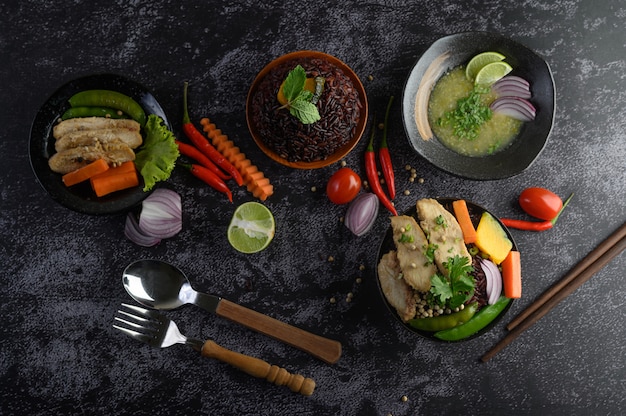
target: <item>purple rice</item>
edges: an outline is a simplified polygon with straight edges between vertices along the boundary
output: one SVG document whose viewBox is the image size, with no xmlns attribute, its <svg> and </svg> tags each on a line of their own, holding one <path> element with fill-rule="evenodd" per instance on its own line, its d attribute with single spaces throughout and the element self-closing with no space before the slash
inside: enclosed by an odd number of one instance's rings
<svg viewBox="0 0 626 416">
<path fill-rule="evenodd" d="M 279 156 L 291 162 L 312 162 L 324 160 L 350 141 L 354 137 L 362 106 L 358 92 L 350 79 L 343 71 L 322 58 L 301 58 L 286 62 L 270 71 L 260 82 L 252 98 L 251 105 L 251 115 L 252 123 L 262 141 Z M 299 64 L 302 66 L 309 77 L 321 76 L 325 78 L 324 90 L 317 104 L 321 119 L 313 124 L 304 125 L 286 109 L 279 109 L 281 105 L 277 99 L 278 90 L 289 72 Z"/>
</svg>

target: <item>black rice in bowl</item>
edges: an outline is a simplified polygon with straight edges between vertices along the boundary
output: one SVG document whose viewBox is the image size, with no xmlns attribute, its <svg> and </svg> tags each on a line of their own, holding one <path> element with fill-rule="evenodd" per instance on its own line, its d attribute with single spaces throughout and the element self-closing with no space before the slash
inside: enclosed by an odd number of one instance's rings
<svg viewBox="0 0 626 416">
<path fill-rule="evenodd" d="M 340 68 L 322 57 L 307 57 L 303 56 L 286 61 L 269 70 L 249 99 L 249 118 L 258 136 L 268 148 L 280 157 L 290 162 L 314 162 L 323 161 L 350 142 L 358 134 L 357 129 L 363 110 L 362 100 L 366 97 L 361 97 L 351 78 Z M 303 124 L 278 102 L 277 95 L 280 87 L 290 71 L 298 65 L 302 65 L 308 77 L 325 77 L 324 90 L 316 104 L 321 120 L 311 124 Z"/>
</svg>

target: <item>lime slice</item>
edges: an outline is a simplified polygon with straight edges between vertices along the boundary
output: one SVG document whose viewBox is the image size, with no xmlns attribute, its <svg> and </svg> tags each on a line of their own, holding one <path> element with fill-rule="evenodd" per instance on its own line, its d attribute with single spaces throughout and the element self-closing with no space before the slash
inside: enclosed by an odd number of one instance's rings
<svg viewBox="0 0 626 416">
<path fill-rule="evenodd" d="M 490 85 L 497 81 L 512 71 L 512 67 L 508 63 L 500 61 L 501 62 L 496 62 L 485 65 L 477 74 L 475 80 L 475 85 Z"/>
<path fill-rule="evenodd" d="M 247 202 L 240 205 L 235 211 L 228 227 L 227 234 L 228 240 L 232 247 L 243 253 L 256 253 L 266 248 L 273 239 L 275 232 L 275 223 L 274 218 L 270 210 L 262 204 L 257 202 Z"/>
<path fill-rule="evenodd" d="M 491 63 L 498 62 L 504 60 L 505 56 L 497 52 L 490 51 L 481 53 L 473 57 L 468 64 L 466 68 L 466 76 L 468 80 L 473 81 L 480 70 L 485 66 Z"/>
</svg>

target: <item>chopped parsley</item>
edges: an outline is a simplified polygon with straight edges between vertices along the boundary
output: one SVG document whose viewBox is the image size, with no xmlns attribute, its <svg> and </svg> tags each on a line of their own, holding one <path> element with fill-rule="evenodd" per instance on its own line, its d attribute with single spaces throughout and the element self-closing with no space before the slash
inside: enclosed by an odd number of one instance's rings
<svg viewBox="0 0 626 416">
<path fill-rule="evenodd" d="M 476 139 L 481 125 L 490 120 L 493 114 L 492 110 L 482 102 L 481 95 L 488 91 L 483 87 L 477 86 L 472 90 L 468 96 L 458 100 L 456 108 L 445 113 L 444 116 L 438 119 L 437 123 L 441 126 L 451 125 L 454 131 L 454 135 L 461 139 L 472 140 Z"/>
</svg>

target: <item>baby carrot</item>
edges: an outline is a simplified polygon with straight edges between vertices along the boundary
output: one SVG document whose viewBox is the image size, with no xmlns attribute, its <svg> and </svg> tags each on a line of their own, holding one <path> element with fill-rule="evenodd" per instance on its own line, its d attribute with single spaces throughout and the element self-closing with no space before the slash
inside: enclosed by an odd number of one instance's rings
<svg viewBox="0 0 626 416">
<path fill-rule="evenodd" d="M 468 211 L 467 205 L 465 200 L 455 200 L 452 204 L 454 213 L 457 220 L 461 228 L 463 235 L 465 244 L 470 244 L 475 243 L 477 235 Z"/>
<path fill-rule="evenodd" d="M 120 166 L 112 168 L 102 174 L 90 178 L 90 181 L 92 188 L 98 197 L 101 197 L 117 191 L 133 187 L 139 185 L 138 175 L 134 165 L 131 161 L 130 164 L 126 163 Z"/>
<path fill-rule="evenodd" d="M 87 180 L 91 177 L 95 175 L 99 174 L 109 169 L 108 163 L 103 159 L 99 159 L 85 166 L 74 171 L 68 173 L 62 176 L 62 180 L 65 185 L 69 187 Z"/>
<path fill-rule="evenodd" d="M 521 271 L 521 266 L 520 253 L 517 251 L 510 251 L 509 253 L 502 263 L 502 272 L 504 295 L 508 298 L 520 298 L 522 290 Z"/>
</svg>

